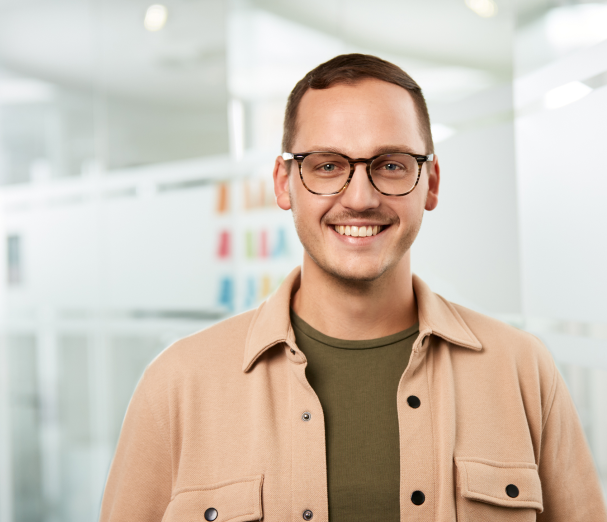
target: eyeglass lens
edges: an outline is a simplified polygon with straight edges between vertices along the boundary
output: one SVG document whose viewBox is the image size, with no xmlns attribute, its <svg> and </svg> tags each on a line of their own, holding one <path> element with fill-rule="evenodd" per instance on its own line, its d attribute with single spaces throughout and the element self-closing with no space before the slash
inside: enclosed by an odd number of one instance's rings
<svg viewBox="0 0 607 522">
<path fill-rule="evenodd" d="M 308 189 L 319 194 L 331 194 L 340 191 L 344 186 L 350 174 L 350 163 L 344 158 L 338 155 L 330 153 L 312 153 L 303 160 L 301 170 L 303 180 Z M 375 159 L 371 165 L 371 176 L 376 187 L 382 192 L 388 194 L 402 194 L 412 190 L 417 180 L 419 169 L 417 160 L 411 156 L 404 154 L 386 154 Z"/>
</svg>

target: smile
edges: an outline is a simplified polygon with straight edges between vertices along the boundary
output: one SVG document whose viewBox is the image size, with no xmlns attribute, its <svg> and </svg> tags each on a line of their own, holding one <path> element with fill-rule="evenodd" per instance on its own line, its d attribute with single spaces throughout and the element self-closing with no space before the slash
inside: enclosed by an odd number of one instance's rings
<svg viewBox="0 0 607 522">
<path fill-rule="evenodd" d="M 355 237 L 363 237 L 374 236 L 378 234 L 385 227 L 377 225 L 375 226 L 353 226 L 333 225 L 335 231 L 342 235 L 350 236 Z"/>
</svg>

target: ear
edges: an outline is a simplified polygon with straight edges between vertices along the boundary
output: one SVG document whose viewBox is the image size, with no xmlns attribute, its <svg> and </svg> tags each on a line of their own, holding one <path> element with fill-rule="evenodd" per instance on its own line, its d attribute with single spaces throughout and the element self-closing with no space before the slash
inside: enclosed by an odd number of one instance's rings
<svg viewBox="0 0 607 522">
<path fill-rule="evenodd" d="M 438 199 L 440 180 L 440 166 L 436 155 L 431 163 L 426 163 L 428 176 L 428 191 L 425 206 L 425 210 L 431 211 L 435 209 L 438 204 Z"/>
<path fill-rule="evenodd" d="M 281 209 L 286 210 L 291 209 L 290 195 L 289 192 L 289 172 L 286 161 L 279 155 L 276 159 L 273 173 L 274 189 L 277 204 Z"/>
</svg>

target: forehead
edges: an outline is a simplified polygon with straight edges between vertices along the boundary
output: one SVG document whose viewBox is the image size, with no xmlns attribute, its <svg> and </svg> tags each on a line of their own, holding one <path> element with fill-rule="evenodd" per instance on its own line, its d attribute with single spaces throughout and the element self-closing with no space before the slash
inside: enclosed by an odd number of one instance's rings
<svg viewBox="0 0 607 522">
<path fill-rule="evenodd" d="M 334 147 L 358 155 L 379 146 L 390 144 L 397 144 L 422 150 L 423 142 L 419 129 L 416 107 L 410 93 L 398 85 L 375 79 L 365 79 L 353 84 L 337 84 L 327 89 L 309 89 L 302 98 L 298 111 L 296 136 L 295 141 L 297 152 L 303 152 L 307 148 L 321 145 Z"/>
</svg>

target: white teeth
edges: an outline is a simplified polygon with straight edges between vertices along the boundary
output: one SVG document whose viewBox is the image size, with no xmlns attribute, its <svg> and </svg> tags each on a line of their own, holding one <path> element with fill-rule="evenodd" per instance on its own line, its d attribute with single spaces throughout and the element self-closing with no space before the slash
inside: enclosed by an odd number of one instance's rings
<svg viewBox="0 0 607 522">
<path fill-rule="evenodd" d="M 334 225 L 335 231 L 342 235 L 350 236 L 355 237 L 368 237 L 377 235 L 383 228 L 380 226 L 352 226 Z"/>
</svg>

